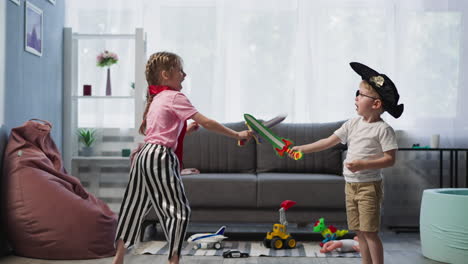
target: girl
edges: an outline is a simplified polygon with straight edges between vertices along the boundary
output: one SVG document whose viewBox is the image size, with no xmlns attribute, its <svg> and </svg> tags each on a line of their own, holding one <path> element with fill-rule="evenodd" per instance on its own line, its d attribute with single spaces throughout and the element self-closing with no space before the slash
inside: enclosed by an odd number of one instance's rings
<svg viewBox="0 0 468 264">
<path fill-rule="evenodd" d="M 169 263 L 179 263 L 181 248 L 185 235 L 191 210 L 185 194 L 180 174 L 180 164 L 182 153 L 181 147 L 185 133 L 195 130 L 198 124 L 209 130 L 237 139 L 249 139 L 252 134 L 248 131 L 237 132 L 226 127 L 215 121 L 204 116 L 195 109 L 185 95 L 181 93 L 182 83 L 186 75 L 182 67 L 182 60 L 178 55 L 167 52 L 157 52 L 150 57 L 146 66 L 146 78 L 149 85 L 147 103 L 139 133 L 145 135 L 145 144 L 136 155 L 131 168 L 129 181 L 120 210 L 116 236 L 117 250 L 113 264 L 123 264 L 125 249 L 135 244 L 136 240 L 139 236 L 141 223 L 148 210 L 155 210 L 169 245 Z M 186 119 L 192 119 L 196 122 L 187 128 Z"/>
</svg>

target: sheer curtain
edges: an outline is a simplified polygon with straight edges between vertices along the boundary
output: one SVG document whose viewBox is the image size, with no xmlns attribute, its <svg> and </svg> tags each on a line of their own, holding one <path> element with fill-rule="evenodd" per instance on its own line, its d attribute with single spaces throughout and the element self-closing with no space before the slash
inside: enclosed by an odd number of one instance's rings
<svg viewBox="0 0 468 264">
<path fill-rule="evenodd" d="M 250 113 L 257 117 L 267 119 L 282 113 L 288 113 L 287 122 L 328 122 L 355 117 L 354 94 L 360 79 L 349 67 L 349 62 L 358 61 L 390 76 L 397 86 L 400 94 L 400 102 L 405 104 L 405 111 L 399 120 L 384 113 L 384 117 L 398 132 L 401 146 L 406 147 L 414 143 L 428 145 L 431 134 L 441 134 L 441 146 L 468 147 L 468 107 L 465 101 L 468 97 L 468 90 L 463 84 L 467 82 L 468 60 L 467 48 L 468 38 L 468 3 L 463 0 L 361 0 L 357 1 L 343 0 L 310 1 L 304 0 L 225 0 L 177 1 L 149 0 L 131 1 L 115 0 L 99 1 L 66 1 L 66 24 L 79 33 L 133 33 L 135 27 L 143 27 L 147 35 L 147 55 L 163 50 L 172 51 L 182 56 L 187 74 L 183 90 L 200 112 L 221 122 L 242 121 L 242 113 Z M 132 69 L 133 65 L 120 65 Z"/>
</svg>

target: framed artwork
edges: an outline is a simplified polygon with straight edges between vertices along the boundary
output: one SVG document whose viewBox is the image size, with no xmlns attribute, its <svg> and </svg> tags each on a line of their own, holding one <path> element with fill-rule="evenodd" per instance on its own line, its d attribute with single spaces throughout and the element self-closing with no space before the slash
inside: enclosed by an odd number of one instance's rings
<svg viewBox="0 0 468 264">
<path fill-rule="evenodd" d="M 51 4 L 55 5 L 56 1 L 57 0 L 48 0 Z"/>
<path fill-rule="evenodd" d="M 38 56 L 42 56 L 43 47 L 42 42 L 43 44 L 43 11 L 34 5 L 29 2 L 26 2 L 25 7 L 25 50 Z"/>
<path fill-rule="evenodd" d="M 9 0 L 19 6 L 21 5 L 21 4 L 20 0 Z"/>
</svg>

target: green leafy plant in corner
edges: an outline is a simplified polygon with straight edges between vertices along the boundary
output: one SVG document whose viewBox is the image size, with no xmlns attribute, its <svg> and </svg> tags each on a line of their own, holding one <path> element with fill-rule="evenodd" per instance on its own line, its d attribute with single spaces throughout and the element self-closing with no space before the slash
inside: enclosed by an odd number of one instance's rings
<svg viewBox="0 0 468 264">
<path fill-rule="evenodd" d="M 95 136 L 96 130 L 93 129 L 81 128 L 78 130 L 79 141 L 83 143 L 86 147 L 91 147 L 94 142 L 95 142 L 96 138 Z"/>
</svg>

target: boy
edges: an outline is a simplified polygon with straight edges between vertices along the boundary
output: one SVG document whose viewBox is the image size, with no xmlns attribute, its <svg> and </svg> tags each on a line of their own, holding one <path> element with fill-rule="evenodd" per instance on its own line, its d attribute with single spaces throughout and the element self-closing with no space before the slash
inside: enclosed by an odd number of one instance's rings
<svg viewBox="0 0 468 264">
<path fill-rule="evenodd" d="M 352 69 L 361 76 L 362 80 L 356 93 L 355 104 L 358 117 L 351 119 L 346 122 L 328 138 L 322 139 L 310 144 L 293 147 L 294 150 L 310 153 L 325 150 L 341 142 L 348 145 L 348 153 L 344 161 L 343 172 L 346 182 L 345 188 L 348 229 L 356 231 L 359 241 L 362 258 L 362 263 L 383 263 L 383 246 L 378 234 L 380 226 L 380 208 L 383 192 L 381 169 L 394 165 L 396 152 L 398 148 L 394 131 L 386 122 L 381 119 L 381 114 L 386 111 L 395 118 L 400 117 L 403 111 L 403 104 L 398 105 L 399 95 L 393 82 L 386 75 L 381 74 L 365 65 L 355 62 L 350 63 Z"/>
</svg>

